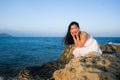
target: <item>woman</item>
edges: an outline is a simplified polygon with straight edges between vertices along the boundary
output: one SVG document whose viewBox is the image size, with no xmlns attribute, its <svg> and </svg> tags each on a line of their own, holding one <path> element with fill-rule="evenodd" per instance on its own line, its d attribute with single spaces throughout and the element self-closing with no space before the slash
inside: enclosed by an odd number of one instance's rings
<svg viewBox="0 0 120 80">
<path fill-rule="evenodd" d="M 88 53 L 92 51 L 94 51 L 98 53 L 98 54 L 102 54 L 102 52 L 99 47 L 95 39 L 93 39 L 90 35 L 85 32 L 80 30 L 79 24 L 76 22 L 71 22 L 68 28 L 68 31 L 64 39 L 64 43 L 67 45 L 75 44 L 73 45 L 75 45 L 75 49 L 73 50 L 73 54 L 75 57 L 84 56 Z"/>
</svg>

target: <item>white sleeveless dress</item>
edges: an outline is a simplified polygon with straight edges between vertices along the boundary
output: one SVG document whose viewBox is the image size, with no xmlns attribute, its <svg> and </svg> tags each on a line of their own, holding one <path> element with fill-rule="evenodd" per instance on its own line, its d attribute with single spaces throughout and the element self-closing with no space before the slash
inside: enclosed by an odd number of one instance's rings
<svg viewBox="0 0 120 80">
<path fill-rule="evenodd" d="M 102 54 L 102 52 L 99 47 L 97 41 L 91 37 L 85 42 L 85 43 L 83 47 L 81 48 L 75 48 L 73 51 L 74 58 L 75 57 L 84 56 L 88 53 L 94 51 L 98 53 L 98 54 Z"/>
</svg>

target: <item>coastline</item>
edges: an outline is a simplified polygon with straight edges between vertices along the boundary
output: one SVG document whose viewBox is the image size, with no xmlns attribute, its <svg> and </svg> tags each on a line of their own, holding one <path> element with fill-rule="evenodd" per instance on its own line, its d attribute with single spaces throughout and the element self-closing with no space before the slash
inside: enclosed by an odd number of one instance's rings
<svg viewBox="0 0 120 80">
<path fill-rule="evenodd" d="M 67 63 L 69 63 L 69 62 L 73 57 L 73 55 L 71 55 L 72 50 L 70 49 L 72 49 L 72 45 L 68 46 L 67 45 L 64 49 L 64 50 L 58 60 L 54 61 L 51 62 L 51 61 L 47 63 L 42 64 L 44 65 L 38 66 L 29 66 L 23 69 L 19 70 L 18 74 L 16 76 L 10 77 L 9 76 L 3 77 L 1 75 L 0 80 L 7 80 L 5 79 L 10 80 L 33 80 L 31 79 L 40 80 L 54 80 L 53 75 L 54 72 L 61 69 L 64 69 Z M 116 56 L 117 57 L 115 58 L 120 60 L 120 45 L 108 44 L 100 44 L 100 46 L 103 52 L 103 54 L 107 54 L 107 56 L 111 56 L 110 55 Z M 93 57 L 92 55 L 91 57 Z M 67 57 L 68 56 L 70 57 Z"/>
<path fill-rule="evenodd" d="M 53 62 L 49 62 L 45 64 L 41 65 L 43 66 L 38 66 L 28 67 L 23 70 L 22 69 L 18 75 L 18 78 L 21 80 L 33 80 L 31 79 L 39 80 L 37 79 L 42 80 L 54 80 L 54 78 L 56 78 L 55 80 L 59 80 L 61 79 L 57 79 L 55 76 L 55 75 L 53 77 L 53 74 L 55 74 L 57 73 L 53 73 L 57 71 L 59 72 L 59 70 L 64 70 L 66 65 L 66 63 L 67 65 L 72 58 L 73 60 L 73 55 L 71 54 L 72 50 L 72 45 L 68 46 L 66 46 L 58 61 Z M 106 44 L 102 45 L 104 44 L 100 45 L 101 48 L 103 52 L 103 54 L 102 54 L 104 57 L 100 57 L 101 59 L 106 60 L 105 57 L 109 56 L 107 57 L 113 57 L 115 58 L 112 60 L 116 60 L 120 61 L 120 45 L 116 45 Z M 94 55 L 90 57 L 92 58 L 93 60 Z M 120 64 L 116 63 L 119 65 L 120 65 Z M 114 71 L 116 69 L 115 67 Z M 119 76 L 118 79 L 120 79 Z M 63 79 L 65 80 L 67 78 Z M 94 56 L 97 57 L 99 56 Z M 84 56 L 83 59 L 85 58 Z M 115 53 L 116 51 L 116 55 Z M 93 52 L 92 54 L 94 54 Z M 115 57 L 113 56 L 117 56 Z M 118 74 L 120 74 L 119 72 Z M 88 75 L 87 77 L 89 77 Z M 104 78 L 103 80 L 105 80 Z M 103 71 L 104 73 L 104 70 Z"/>
<path fill-rule="evenodd" d="M 32 68 L 35 68 L 37 67 L 37 70 L 39 70 L 39 66 L 43 72 L 42 68 L 46 74 L 47 76 L 47 72 L 45 72 L 46 68 L 49 70 L 53 70 L 55 69 L 53 68 L 58 69 L 62 68 L 66 63 L 65 62 L 59 63 L 58 64 L 58 60 L 60 60 L 61 55 L 62 57 L 61 51 L 63 51 L 65 47 L 63 45 L 61 41 L 62 39 L 62 37 L 51 37 L 53 38 L 47 37 L 14 37 L 8 37 L 10 38 L 4 37 L 6 38 L 0 38 L 0 42 L 1 48 L 0 48 L 2 52 L 1 53 L 1 63 L 4 63 L 2 64 L 1 65 L 1 71 L 0 73 L 1 79 L 5 80 L 10 80 L 14 79 L 17 80 L 18 77 L 17 76 L 19 72 L 25 69 L 31 68 L 28 67 L 32 67 L 31 69 L 34 71 Z M 96 39 L 98 40 L 97 41 L 104 44 L 100 44 L 102 45 L 106 45 L 106 49 L 105 47 L 103 48 L 104 52 L 107 50 L 109 50 L 109 55 L 113 49 L 112 50 L 110 45 L 109 47 L 109 42 L 115 43 L 119 43 L 120 39 L 119 37 L 111 38 L 102 38 L 100 37 Z M 63 56 L 62 58 L 66 60 L 66 62 L 73 57 L 70 55 L 65 55 L 70 57 L 67 57 L 69 58 Z M 116 52 L 113 52 L 113 56 L 114 55 L 118 56 L 119 59 L 119 52 L 118 54 L 114 54 Z M 62 67 L 56 67 L 56 65 L 60 65 Z M 49 46 L 44 46 L 45 44 Z M 19 65 L 22 67 L 22 68 L 19 67 Z M 116 44 L 113 45 L 117 46 Z M 107 54 L 108 52 L 108 51 L 106 52 Z M 35 64 L 32 63 L 36 62 L 35 63 Z M 25 65 L 21 65 L 24 64 L 25 63 Z M 49 67 L 48 65 L 49 62 Z M 31 65 L 26 65 L 29 64 Z M 23 60 L 24 62 L 22 62 Z M 45 65 L 46 67 L 45 69 Z M 19 69 L 17 68 L 21 68 Z M 108 44 L 105 44 L 106 43 Z M 10 57 L 7 57 L 8 56 Z M 33 61 L 34 60 L 36 61 Z M 55 66 L 52 66 L 53 65 Z M 51 65 L 51 68 L 50 67 Z M 31 74 L 32 76 L 32 73 Z"/>
</svg>

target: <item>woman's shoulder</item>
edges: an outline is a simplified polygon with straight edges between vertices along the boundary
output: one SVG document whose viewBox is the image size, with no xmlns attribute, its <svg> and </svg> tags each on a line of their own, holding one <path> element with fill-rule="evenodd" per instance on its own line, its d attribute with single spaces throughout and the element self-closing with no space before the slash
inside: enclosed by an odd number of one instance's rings
<svg viewBox="0 0 120 80">
<path fill-rule="evenodd" d="M 86 35 L 88 34 L 84 31 L 81 31 L 81 35 Z"/>
<path fill-rule="evenodd" d="M 90 36 L 87 32 L 83 31 L 81 31 L 81 34 Z"/>
<path fill-rule="evenodd" d="M 81 36 L 87 36 L 85 37 L 90 38 L 91 37 L 87 32 L 83 31 L 81 31 Z"/>
<path fill-rule="evenodd" d="M 88 35 L 87 34 L 85 31 L 81 31 L 80 33 L 80 37 L 84 37 Z"/>
</svg>

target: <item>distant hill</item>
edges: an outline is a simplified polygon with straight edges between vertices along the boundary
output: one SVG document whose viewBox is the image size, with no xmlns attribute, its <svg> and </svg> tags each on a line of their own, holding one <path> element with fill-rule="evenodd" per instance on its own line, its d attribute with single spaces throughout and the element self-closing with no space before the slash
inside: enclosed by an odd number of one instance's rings
<svg viewBox="0 0 120 80">
<path fill-rule="evenodd" d="M 2 33 L 0 33 L 0 37 L 12 37 L 10 34 Z"/>
</svg>

